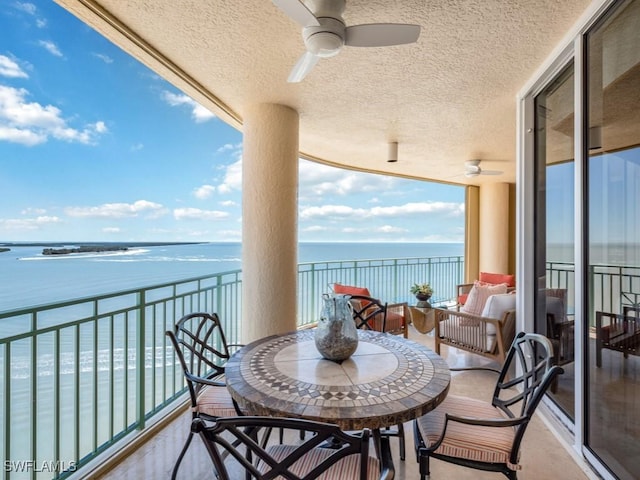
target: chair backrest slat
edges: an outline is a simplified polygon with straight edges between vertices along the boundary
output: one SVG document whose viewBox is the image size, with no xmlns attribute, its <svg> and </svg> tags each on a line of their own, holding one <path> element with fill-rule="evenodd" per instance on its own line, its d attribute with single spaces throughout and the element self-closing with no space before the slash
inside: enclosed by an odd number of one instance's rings
<svg viewBox="0 0 640 480">
<path fill-rule="evenodd" d="M 358 329 L 374 330 L 384 332 L 386 328 L 387 304 L 382 302 L 378 299 L 372 297 L 361 295 L 350 295 L 350 303 L 354 320 Z"/>
<path fill-rule="evenodd" d="M 199 417 L 193 420 L 192 431 L 200 435 L 213 462 L 220 480 L 234 480 L 238 472 L 228 468 L 224 460 L 230 456 L 236 459 L 235 467 L 240 467 L 252 478 L 259 480 L 269 480 L 279 478 L 290 480 L 312 480 L 327 471 L 338 462 L 351 455 L 359 455 L 359 477 L 363 480 L 367 478 L 368 472 L 369 442 L 370 432 L 366 429 L 358 434 L 346 434 L 336 425 L 297 419 L 245 416 L 220 418 L 207 423 Z M 265 441 L 262 436 L 274 428 L 280 428 L 301 432 L 310 432 L 312 435 L 296 436 L 304 439 L 294 446 L 272 445 Z M 303 468 L 305 462 L 300 460 L 322 444 L 328 442 L 337 448 L 322 448 L 323 458 Z"/>
<path fill-rule="evenodd" d="M 177 322 L 173 331 L 167 331 L 166 334 L 171 340 L 182 368 L 194 403 L 202 384 L 195 384 L 190 380 L 194 377 L 209 379 L 214 379 L 224 374 L 224 366 L 230 357 L 229 349 L 218 314 L 197 312 L 186 315 Z"/>
<path fill-rule="evenodd" d="M 491 403 L 512 418 L 518 416 L 527 419 L 516 427 L 516 434 L 511 454 L 513 463 L 517 463 L 517 459 L 520 443 L 530 420 L 548 388 L 558 374 L 563 372 L 562 368 L 553 365 L 553 347 L 550 341 L 543 335 L 521 332 L 515 338 L 508 353 L 495 388 Z M 514 413 L 512 406 L 518 405 L 518 412 Z"/>
</svg>

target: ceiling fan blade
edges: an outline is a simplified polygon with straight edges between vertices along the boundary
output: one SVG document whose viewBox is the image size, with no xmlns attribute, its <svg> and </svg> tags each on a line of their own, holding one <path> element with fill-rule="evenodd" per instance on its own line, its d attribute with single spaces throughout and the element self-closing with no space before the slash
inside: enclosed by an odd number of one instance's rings
<svg viewBox="0 0 640 480">
<path fill-rule="evenodd" d="M 305 52 L 299 59 L 293 68 L 287 80 L 290 83 L 296 83 L 301 81 L 312 69 L 321 58 L 309 52 Z"/>
<path fill-rule="evenodd" d="M 413 43 L 418 40 L 420 33 L 420 26 L 408 24 L 395 24 L 382 23 L 378 24 L 366 24 L 350 26 L 345 29 L 345 45 L 359 47 L 375 47 L 388 46 Z"/>
<path fill-rule="evenodd" d="M 304 27 L 309 26 L 319 26 L 320 24 L 318 20 L 312 12 L 299 0 L 272 0 L 274 4 L 288 16 Z"/>
</svg>

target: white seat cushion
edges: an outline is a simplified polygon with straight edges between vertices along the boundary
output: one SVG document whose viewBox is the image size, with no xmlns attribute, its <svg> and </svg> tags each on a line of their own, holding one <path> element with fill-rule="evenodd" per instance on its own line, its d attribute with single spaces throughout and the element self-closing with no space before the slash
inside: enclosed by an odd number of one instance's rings
<svg viewBox="0 0 640 480">
<path fill-rule="evenodd" d="M 506 312 L 510 310 L 514 310 L 516 307 L 516 294 L 499 294 L 497 295 L 493 295 L 488 298 L 481 315 L 483 317 L 501 320 Z M 495 325 L 491 324 L 487 324 L 487 335 L 496 335 L 496 330 Z"/>
</svg>

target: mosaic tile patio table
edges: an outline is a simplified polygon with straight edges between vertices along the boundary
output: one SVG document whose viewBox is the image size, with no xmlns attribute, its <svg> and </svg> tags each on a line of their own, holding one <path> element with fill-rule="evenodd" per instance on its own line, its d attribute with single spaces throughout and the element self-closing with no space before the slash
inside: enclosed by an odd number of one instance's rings
<svg viewBox="0 0 640 480">
<path fill-rule="evenodd" d="M 294 332 L 280 336 L 271 336 L 251 343 L 236 352 L 225 366 L 227 385 L 232 396 L 243 410 L 255 415 L 290 417 L 334 423 L 344 430 L 379 429 L 411 420 L 435 408 L 446 397 L 450 382 L 450 369 L 441 357 L 425 346 L 394 335 L 358 329 L 359 346 L 350 358 L 340 363 L 324 359 L 315 347 L 313 329 Z"/>
</svg>

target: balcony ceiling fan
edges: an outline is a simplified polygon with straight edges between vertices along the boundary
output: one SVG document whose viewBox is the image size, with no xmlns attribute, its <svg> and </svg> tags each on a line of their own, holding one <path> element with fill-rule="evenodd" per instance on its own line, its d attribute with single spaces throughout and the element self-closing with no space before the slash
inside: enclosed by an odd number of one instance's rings
<svg viewBox="0 0 640 480">
<path fill-rule="evenodd" d="M 304 3 L 299 0 L 273 0 L 274 4 L 288 16 L 303 27 L 302 36 L 307 50 L 293 67 L 287 81 L 291 83 L 301 82 L 321 58 L 327 58 L 337 55 L 343 46 L 366 47 L 379 47 L 415 43 L 420 35 L 420 25 L 383 23 L 346 26 L 342 16 L 345 6 L 345 0 L 308 0 Z"/>
<path fill-rule="evenodd" d="M 475 177 L 481 175 L 500 175 L 504 173 L 502 171 L 494 170 L 483 170 L 480 166 L 481 160 L 477 159 L 472 159 L 474 160 L 469 160 L 465 162 L 465 171 L 464 175 L 467 177 Z"/>
</svg>

